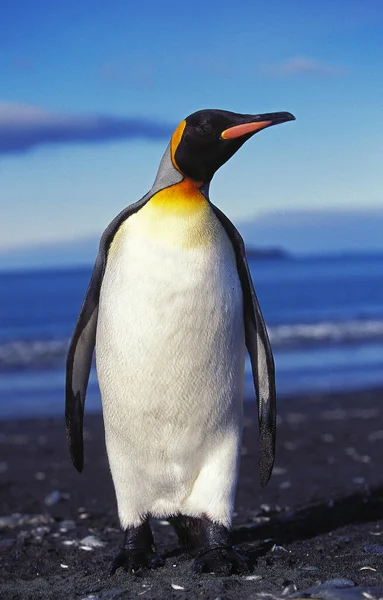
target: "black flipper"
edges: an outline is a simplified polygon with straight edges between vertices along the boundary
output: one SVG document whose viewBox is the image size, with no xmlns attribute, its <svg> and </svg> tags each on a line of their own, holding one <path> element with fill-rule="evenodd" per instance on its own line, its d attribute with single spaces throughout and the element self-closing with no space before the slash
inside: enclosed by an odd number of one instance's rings
<svg viewBox="0 0 383 600">
<path fill-rule="evenodd" d="M 276 412 L 276 399 L 275 370 L 273 357 L 266 327 L 252 281 L 247 261 L 243 239 L 231 221 L 217 207 L 210 203 L 213 210 L 223 226 L 232 244 L 236 256 L 237 266 L 243 292 L 246 345 L 251 361 L 254 383 L 257 395 L 260 436 L 259 465 L 261 485 L 265 486 L 270 478 L 274 462 L 275 452 Z"/>
<path fill-rule="evenodd" d="M 139 210 L 154 194 L 150 192 L 140 200 L 124 209 L 110 224 L 103 234 L 100 243 L 99 250 L 88 288 L 69 347 L 66 366 L 66 403 L 65 412 L 67 437 L 71 459 L 76 469 L 81 472 L 83 468 L 83 421 L 85 397 L 91 368 L 96 336 L 99 296 L 106 265 L 108 251 L 114 236 L 122 223 L 130 216 Z"/>
<path fill-rule="evenodd" d="M 110 224 L 104 232 L 101 238 L 98 254 L 90 282 L 70 344 L 67 358 L 66 375 L 66 427 L 70 456 L 76 469 L 81 473 L 83 466 L 83 421 L 85 397 L 88 383 L 96 337 L 99 297 L 103 278 L 106 266 L 109 247 L 117 231 L 124 221 L 139 210 L 159 191 L 182 181 L 183 176 L 174 166 L 171 159 L 170 144 L 163 155 L 155 181 L 150 191 L 137 202 L 124 209 Z"/>
</svg>

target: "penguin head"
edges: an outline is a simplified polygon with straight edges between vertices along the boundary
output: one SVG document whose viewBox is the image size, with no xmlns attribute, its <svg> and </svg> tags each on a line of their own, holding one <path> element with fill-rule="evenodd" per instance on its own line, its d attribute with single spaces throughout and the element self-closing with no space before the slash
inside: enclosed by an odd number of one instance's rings
<svg viewBox="0 0 383 600">
<path fill-rule="evenodd" d="M 241 114 L 217 109 L 206 109 L 193 113 L 181 122 L 173 134 L 171 141 L 171 155 L 173 164 L 182 175 L 198 182 L 208 183 L 219 168 L 232 157 L 235 153 L 248 139 L 261 130 L 274 125 L 296 119 L 291 113 L 281 112 L 256 115 Z"/>
</svg>

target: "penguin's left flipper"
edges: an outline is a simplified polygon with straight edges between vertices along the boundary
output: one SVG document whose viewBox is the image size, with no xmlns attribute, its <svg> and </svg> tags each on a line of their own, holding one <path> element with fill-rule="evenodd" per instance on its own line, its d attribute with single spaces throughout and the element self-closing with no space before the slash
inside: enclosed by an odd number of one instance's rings
<svg viewBox="0 0 383 600">
<path fill-rule="evenodd" d="M 81 472 L 83 467 L 83 419 L 85 398 L 92 361 L 96 335 L 99 296 L 104 266 L 103 254 L 99 252 L 92 274 L 88 288 L 68 351 L 66 370 L 66 400 L 65 411 L 67 436 L 71 460 L 78 471 Z"/>
<path fill-rule="evenodd" d="M 254 384 L 257 396 L 260 434 L 260 442 L 259 461 L 261 485 L 265 486 L 270 478 L 275 458 L 276 404 L 275 370 L 273 357 L 266 327 L 253 284 L 247 261 L 244 242 L 241 236 L 231 221 L 215 205 L 211 204 L 212 209 L 224 228 L 232 244 L 234 250 L 243 294 L 245 335 L 247 348 L 251 361 Z"/>
<path fill-rule="evenodd" d="M 70 344 L 67 357 L 66 370 L 66 399 L 65 412 L 67 437 L 71 459 L 76 469 L 81 472 L 83 468 L 83 421 L 85 398 L 91 367 L 96 337 L 99 297 L 110 245 L 121 224 L 130 216 L 144 206 L 155 192 L 154 186 L 151 191 L 137 202 L 126 207 L 109 225 L 102 235 L 96 261 Z"/>
</svg>

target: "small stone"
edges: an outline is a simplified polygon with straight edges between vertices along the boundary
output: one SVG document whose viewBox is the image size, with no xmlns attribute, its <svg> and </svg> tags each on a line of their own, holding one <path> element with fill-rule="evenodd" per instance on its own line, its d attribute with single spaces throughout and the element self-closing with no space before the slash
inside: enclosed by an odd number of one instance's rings
<svg viewBox="0 0 383 600">
<path fill-rule="evenodd" d="M 10 538 L 7 538 L 0 540 L 0 550 L 6 550 L 12 546 L 15 542 L 15 540 Z"/>
<path fill-rule="evenodd" d="M 287 549 L 282 546 L 274 544 L 274 545 L 271 550 L 273 552 L 290 552 Z"/>
<path fill-rule="evenodd" d="M 357 485 L 361 485 L 365 483 L 365 479 L 362 477 L 357 477 L 353 478 L 353 483 Z"/>
<path fill-rule="evenodd" d="M 261 513 L 264 513 L 269 515 L 272 514 L 276 514 L 280 513 L 282 509 L 281 508 L 279 505 L 271 505 L 263 503 L 263 504 L 260 505 Z"/>
<path fill-rule="evenodd" d="M 355 587 L 355 583 L 350 580 L 339 578 L 335 579 L 326 581 L 322 584 L 317 585 L 303 591 L 299 591 L 295 593 L 290 596 L 292 598 L 318 598 L 332 600 L 338 600 L 343 597 L 334 590 Z"/>
<path fill-rule="evenodd" d="M 14 516 L 10 515 L 2 516 L 0 518 L 0 529 L 8 528 L 12 528 L 11 529 L 15 528 L 18 522 L 18 519 Z"/>
<path fill-rule="evenodd" d="M 347 416 L 347 414 L 345 410 L 341 409 L 336 409 L 332 410 L 322 411 L 321 418 L 325 420 L 345 420 Z"/>
<path fill-rule="evenodd" d="M 80 514 L 79 515 L 79 519 L 83 520 L 89 518 L 90 516 L 90 514 L 85 512 Z"/>
<path fill-rule="evenodd" d="M 22 524 L 26 524 L 35 525 L 35 526 L 49 524 L 53 523 L 53 519 L 50 515 L 46 514 L 41 514 L 39 515 L 35 515 L 31 516 L 25 515 L 21 517 L 22 521 L 21 520 Z"/>
<path fill-rule="evenodd" d="M 297 442 L 286 441 L 284 444 L 284 447 L 286 450 L 293 451 L 297 449 L 299 445 Z"/>
<path fill-rule="evenodd" d="M 186 589 L 184 587 L 177 584 L 172 583 L 171 586 L 174 590 L 182 590 Z"/>
<path fill-rule="evenodd" d="M 76 529 L 76 523 L 72 520 L 63 520 L 60 524 L 59 530 L 61 533 L 65 533 L 69 531 L 72 531 Z"/>
<path fill-rule="evenodd" d="M 21 530 L 17 535 L 18 544 L 21 546 L 23 546 L 25 541 L 29 538 L 29 533 L 25 530 Z"/>
<path fill-rule="evenodd" d="M 105 547 L 105 542 L 102 542 L 100 539 L 93 535 L 90 535 L 80 540 L 81 547 L 86 547 L 90 549 L 99 548 Z"/>
<path fill-rule="evenodd" d="M 378 440 L 383 440 L 383 430 L 378 430 L 380 431 L 376 431 L 369 434 L 368 439 L 370 442 L 374 442 Z"/>
<path fill-rule="evenodd" d="M 286 474 L 287 470 L 287 469 L 282 467 L 274 466 L 272 471 L 273 475 L 278 476 Z"/>
<path fill-rule="evenodd" d="M 61 568 L 66 569 L 68 568 L 68 565 L 62 563 L 60 564 Z"/>
<path fill-rule="evenodd" d="M 262 579 L 262 576 L 258 575 L 249 575 L 244 577 L 241 579 L 248 581 L 256 581 Z"/>
<path fill-rule="evenodd" d="M 336 588 L 343 589 L 348 588 L 355 587 L 356 584 L 352 581 L 345 578 L 336 578 L 334 579 L 325 581 L 322 585 L 325 587 L 330 588 Z"/>
<path fill-rule="evenodd" d="M 270 517 L 262 516 L 256 516 L 252 518 L 253 523 L 244 527 L 249 528 L 255 527 L 255 524 L 265 523 L 270 521 Z"/>
<path fill-rule="evenodd" d="M 12 435 L 9 437 L 9 441 L 11 444 L 18 445 L 25 445 L 28 443 L 29 439 L 26 435 L 18 434 L 14 435 Z"/>
<path fill-rule="evenodd" d="M 357 453 L 356 449 L 352 447 L 349 447 L 345 448 L 345 453 L 349 456 L 353 457 L 358 454 Z"/>
<path fill-rule="evenodd" d="M 380 415 L 380 410 L 376 408 L 367 408 L 363 409 L 357 409 L 352 411 L 352 416 L 358 419 L 369 419 L 377 417 Z"/>
<path fill-rule="evenodd" d="M 283 481 L 279 486 L 280 489 L 283 490 L 290 489 L 292 485 L 290 481 Z"/>
<path fill-rule="evenodd" d="M 293 425 L 297 424 L 301 424 L 307 420 L 307 416 L 303 413 L 289 413 L 286 415 L 286 419 L 288 423 Z"/>
<path fill-rule="evenodd" d="M 284 582 L 284 584 L 285 586 L 282 591 L 282 596 L 290 595 L 296 592 L 297 590 L 297 588 L 295 584 L 293 583 L 288 583 L 286 586 Z"/>
<path fill-rule="evenodd" d="M 31 530 L 32 535 L 37 541 L 41 541 L 43 537 L 49 533 L 50 533 L 51 529 L 49 527 L 45 526 L 40 526 Z"/>
<path fill-rule="evenodd" d="M 39 481 L 42 481 L 46 479 L 46 474 L 44 472 L 40 472 L 40 471 L 35 473 L 35 479 Z"/>
<path fill-rule="evenodd" d="M 47 506 L 52 506 L 64 500 L 68 500 L 69 498 L 69 494 L 60 492 L 61 491 L 55 490 L 54 490 L 45 497 L 44 502 Z"/>
<path fill-rule="evenodd" d="M 368 545 L 364 547 L 365 552 L 366 552 L 373 555 L 383 555 L 383 545 Z"/>
<path fill-rule="evenodd" d="M 170 526 L 170 525 L 169 521 L 165 520 L 159 520 L 158 523 L 159 525 L 164 526 Z"/>
<path fill-rule="evenodd" d="M 375 572 L 378 570 L 374 568 L 369 566 L 364 566 L 360 568 L 359 571 L 368 570 L 370 570 Z"/>
</svg>

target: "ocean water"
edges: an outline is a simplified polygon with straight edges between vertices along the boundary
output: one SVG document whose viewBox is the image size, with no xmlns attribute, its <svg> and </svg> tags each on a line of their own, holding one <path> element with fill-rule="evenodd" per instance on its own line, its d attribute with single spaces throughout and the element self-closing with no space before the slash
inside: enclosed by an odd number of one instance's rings
<svg viewBox="0 0 383 600">
<path fill-rule="evenodd" d="M 268 327 L 276 362 L 278 395 L 281 399 L 292 394 L 340 391 L 383 386 L 383 256 L 362 256 L 252 260 L 250 266 L 256 289 Z M 90 276 L 91 267 L 54 271 L 0 272 L 0 418 L 55 415 L 63 413 L 64 399 L 64 366 L 67 347 Z M 100 410 L 100 400 L 94 368 L 91 375 L 87 399 L 87 410 Z M 245 378 L 246 397 L 254 397 L 250 368 L 247 362 Z"/>
</svg>

